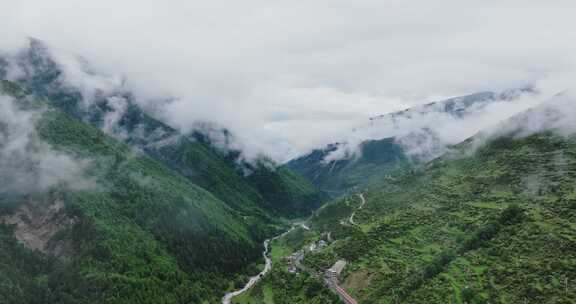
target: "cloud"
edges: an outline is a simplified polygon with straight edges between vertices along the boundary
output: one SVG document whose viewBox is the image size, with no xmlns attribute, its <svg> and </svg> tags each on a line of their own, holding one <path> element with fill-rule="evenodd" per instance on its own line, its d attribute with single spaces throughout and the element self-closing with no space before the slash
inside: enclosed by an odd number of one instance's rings
<svg viewBox="0 0 576 304">
<path fill-rule="evenodd" d="M 576 96 L 573 91 L 568 91 L 558 94 L 542 103 L 537 106 L 519 114 L 506 121 L 501 122 L 494 127 L 485 130 L 478 140 L 483 140 L 500 136 L 512 136 L 516 138 L 520 138 L 543 132 L 552 132 L 561 136 L 570 137 L 576 135 L 576 122 L 573 117 L 576 117 Z"/>
<path fill-rule="evenodd" d="M 572 70 L 576 51 L 576 23 L 570 14 L 576 6 L 573 1 L 501 1 L 491 0 L 474 3 L 453 0 L 427 1 L 374 0 L 246 1 L 217 0 L 208 2 L 173 0 L 158 2 L 104 0 L 90 3 L 67 0 L 50 1 L 22 0 L 6 6 L 0 17 L 0 34 L 15 37 L 34 36 L 46 41 L 55 48 L 82 55 L 107 75 L 122 75 L 114 79 L 127 79 L 141 101 L 174 98 L 175 102 L 165 105 L 166 121 L 186 131 L 194 127 L 197 121 L 214 121 L 234 131 L 245 149 L 266 151 L 278 160 L 284 160 L 341 138 L 353 127 L 371 116 L 398 110 L 432 100 L 482 91 L 522 87 L 527 84 L 550 85 L 550 81 Z"/>
<path fill-rule="evenodd" d="M 500 93 L 486 92 L 460 98 L 437 102 L 433 104 L 414 107 L 408 110 L 372 118 L 370 121 L 357 126 L 343 138 L 340 145 L 323 160 L 326 164 L 334 160 L 359 156 L 361 144 L 367 140 L 377 140 L 385 138 L 395 138 L 396 143 L 400 144 L 408 155 L 418 160 L 428 161 L 446 152 L 449 147 L 465 140 L 481 131 L 491 127 L 541 103 L 543 99 L 542 94 L 531 90 L 513 90 Z M 446 110 L 447 105 L 453 105 L 451 112 Z M 468 106 L 466 102 L 472 102 Z"/>
<path fill-rule="evenodd" d="M 70 189 L 85 189 L 94 185 L 82 174 L 88 163 L 76 159 L 71 156 L 53 149 L 46 143 L 40 140 L 36 131 L 36 126 L 42 116 L 43 111 L 38 109 L 23 110 L 11 97 L 0 95 L 0 194 L 27 194 L 46 191 L 54 187 L 66 187 Z"/>
</svg>

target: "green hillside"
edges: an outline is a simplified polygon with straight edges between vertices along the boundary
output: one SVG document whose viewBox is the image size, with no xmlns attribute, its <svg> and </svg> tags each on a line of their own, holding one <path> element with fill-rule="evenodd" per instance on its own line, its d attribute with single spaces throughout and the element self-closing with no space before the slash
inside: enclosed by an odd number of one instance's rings
<svg viewBox="0 0 576 304">
<path fill-rule="evenodd" d="M 450 154 L 433 162 L 424 170 L 362 191 L 367 203 L 359 210 L 360 198 L 355 194 L 330 203 L 317 212 L 312 222 L 313 235 L 329 232 L 336 241 L 319 253 L 307 254 L 303 262 L 308 268 L 323 271 L 339 258 L 349 262 L 340 279 L 342 285 L 361 303 L 576 303 L 576 290 L 571 284 L 576 278 L 576 199 L 574 181 L 576 174 L 576 140 L 563 138 L 548 134 L 537 134 L 523 139 L 497 138 L 475 153 Z M 293 303 L 307 303 L 318 297 L 312 293 L 309 297 Z M 298 237 L 305 243 L 315 238 L 309 235 Z M 356 209 L 354 224 L 349 223 L 349 216 Z M 277 278 L 266 286 L 279 286 Z M 299 280 L 293 274 L 290 281 Z M 299 291 L 308 288 L 305 283 Z"/>
<path fill-rule="evenodd" d="M 354 190 L 358 187 L 362 188 L 373 185 L 379 185 L 385 180 L 393 179 L 397 176 L 417 168 L 445 152 L 447 143 L 441 138 L 437 127 L 448 121 L 465 121 L 473 117 L 490 105 L 508 103 L 524 96 L 530 96 L 536 93 L 534 89 L 528 87 L 497 92 L 481 92 L 416 106 L 403 110 L 369 118 L 369 123 L 354 130 L 353 137 L 367 138 L 357 145 L 347 142 L 331 144 L 289 161 L 286 166 L 304 177 L 310 182 L 335 198 Z M 424 123 L 428 121 L 436 121 L 437 125 L 433 123 Z M 334 152 L 341 157 L 333 158 Z"/>
<path fill-rule="evenodd" d="M 81 159 L 90 160 L 86 175 L 98 185 L 90 189 L 74 190 L 63 185 L 51 188 L 48 193 L 38 193 L 31 196 L 4 196 L 1 213 L 4 218 L 22 212 L 28 201 L 39 201 L 46 204 L 38 211 L 27 215 L 32 218 L 50 208 L 58 201 L 64 201 L 64 206 L 51 219 L 62 226 L 49 241 L 46 255 L 32 252 L 15 241 L 13 231 L 17 226 L 5 225 L 0 228 L 0 270 L 4 273 L 0 287 L 0 303 L 201 303 L 205 301 L 216 304 L 237 273 L 254 270 L 245 268 L 260 258 L 262 236 L 271 234 L 277 228 L 261 221 L 258 216 L 247 216 L 235 210 L 213 195 L 147 155 L 107 136 L 100 131 L 40 102 L 22 98 L 19 102 L 26 108 L 33 102 L 35 108 L 46 108 L 38 127 L 38 136 L 55 149 Z M 14 84 L 3 82 L 4 91 L 21 98 L 24 94 Z"/>
<path fill-rule="evenodd" d="M 357 157 L 334 160 L 329 162 L 325 162 L 324 158 L 337 148 L 337 145 L 330 146 L 323 150 L 316 150 L 311 153 L 296 159 L 292 160 L 285 165 L 287 167 L 301 175 L 307 180 L 333 197 L 337 197 L 357 187 L 364 187 L 369 185 L 378 184 L 384 180 L 389 179 L 396 175 L 401 174 L 411 169 L 413 165 L 399 144 L 395 143 L 394 138 L 386 138 L 379 140 L 372 140 L 366 141 L 360 145 L 360 151 Z"/>
<path fill-rule="evenodd" d="M 202 187 L 234 209 L 245 214 L 260 216 L 263 221 L 272 222 L 266 211 L 286 217 L 300 216 L 302 211 L 308 212 L 319 204 L 318 199 L 323 196 L 304 179 L 294 177 L 288 169 L 275 170 L 274 166 L 260 166 L 257 173 L 266 175 L 269 184 L 254 182 L 258 177 L 245 176 L 245 170 L 234 156 L 239 151 L 228 151 L 224 154 L 212 145 L 210 138 L 198 132 L 191 135 L 186 135 L 151 116 L 140 107 L 136 98 L 128 89 L 120 87 L 108 92 L 96 90 L 93 96 L 86 97 L 81 88 L 76 87 L 63 81 L 67 76 L 53 59 L 49 49 L 40 41 L 31 38 L 29 47 L 14 60 L 25 73 L 16 82 L 37 97 L 45 99 L 55 107 L 84 122 L 101 129 L 110 129 L 106 117 L 116 111 L 121 116 L 108 132 L 117 133 L 115 137 L 127 144 L 142 150 L 149 156 L 179 173 L 193 183 Z M 116 109 L 111 100 L 122 100 L 126 107 L 124 111 Z M 217 130 L 224 136 L 231 136 L 228 130 Z M 88 71 L 84 77 L 89 78 L 95 76 Z M 2 76 L 2 64 L 0 60 L 0 76 Z"/>
<path fill-rule="evenodd" d="M 260 165 L 247 178 L 250 184 L 252 185 L 262 193 L 266 201 L 272 202 L 270 207 L 277 215 L 289 214 L 297 216 L 303 216 L 318 208 L 327 199 L 326 196 L 308 182 L 301 176 L 296 174 L 284 166 L 272 169 L 266 166 Z"/>
</svg>

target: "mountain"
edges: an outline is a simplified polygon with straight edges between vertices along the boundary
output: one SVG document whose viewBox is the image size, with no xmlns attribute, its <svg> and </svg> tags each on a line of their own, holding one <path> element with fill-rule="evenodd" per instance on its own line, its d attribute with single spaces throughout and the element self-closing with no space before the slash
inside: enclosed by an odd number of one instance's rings
<svg viewBox="0 0 576 304">
<path fill-rule="evenodd" d="M 338 281 L 360 303 L 571 303 L 576 301 L 576 293 L 569 283 L 576 275 L 576 200 L 574 182 L 576 175 L 576 130 L 570 122 L 574 111 L 572 99 L 561 107 L 547 106 L 526 112 L 509 120 L 489 136 L 480 134 L 456 146 L 452 151 L 429 163 L 420 171 L 411 172 L 331 202 L 316 212 L 310 224 L 311 230 L 300 229 L 273 244 L 273 250 L 286 255 L 321 239 L 330 243 L 326 248 L 306 254 L 302 261 L 307 273 L 322 273 L 338 260 L 348 261 Z M 322 297 L 322 292 L 286 270 L 290 262 L 285 262 L 277 272 L 251 293 L 251 303 L 263 303 L 263 295 L 274 299 L 274 303 L 311 303 Z M 281 285 L 293 288 L 290 294 L 299 296 L 283 302 Z"/>
<path fill-rule="evenodd" d="M 56 151 L 87 161 L 86 178 L 98 185 L 80 188 L 57 184 L 41 191 L 2 192 L 2 203 L 2 272 L 14 275 L 3 276 L 4 283 L 0 289 L 1 303 L 186 303 L 218 299 L 226 288 L 229 278 L 259 257 L 261 236 L 273 229 L 256 217 L 247 217 L 232 208 L 207 191 L 195 185 L 175 171 L 143 153 L 106 135 L 97 129 L 81 122 L 42 101 L 31 99 L 13 83 L 3 82 L 3 91 L 14 97 L 18 111 L 42 111 L 33 139 L 47 143 Z M 32 163 L 31 171 L 45 170 L 42 166 L 35 167 Z"/>
<path fill-rule="evenodd" d="M 317 207 L 324 196 L 306 181 L 284 169 L 276 170 L 276 165 L 264 159 L 254 164 L 249 164 L 239 161 L 239 151 L 221 149 L 213 145 L 210 137 L 199 130 L 188 135 L 182 133 L 151 116 L 140 107 L 134 95 L 120 82 L 92 72 L 86 63 L 73 64 L 71 68 L 58 63 L 51 54 L 49 49 L 39 40 L 31 39 L 30 46 L 11 58 L 4 59 L 4 71 L 15 70 L 13 80 L 37 97 L 46 99 L 54 106 L 82 121 L 100 129 L 109 135 L 129 145 L 143 150 L 146 154 L 181 174 L 192 182 L 206 189 L 233 208 L 248 214 L 260 214 L 265 217 L 263 210 L 276 215 L 291 217 L 303 215 Z M 268 183 L 260 182 L 257 176 L 246 176 L 246 166 L 250 166 L 250 170 L 266 175 Z M 221 128 L 213 131 L 224 137 L 232 136 L 228 130 Z M 69 80 L 75 77 L 81 80 Z M 273 188 L 265 188 L 271 184 Z"/>
<path fill-rule="evenodd" d="M 287 229 L 289 221 L 311 214 L 309 220 L 264 243 L 274 267 L 252 289 L 232 299 L 232 303 L 340 303 L 343 289 L 361 303 L 576 303 L 576 293 L 570 284 L 576 276 L 576 201 L 576 128 L 572 120 L 576 113 L 570 94 L 559 94 L 550 101 L 465 140 L 448 144 L 439 125 L 446 121 L 477 128 L 475 116 L 493 105 L 511 103 L 534 90 L 527 89 L 496 93 L 485 92 L 374 117 L 355 131 L 354 140 L 331 145 L 280 167 L 264 156 L 252 161 L 226 143 L 234 140 L 232 131 L 207 122 L 190 133 L 182 133 L 156 117 L 123 83 L 92 72 L 87 65 L 74 65 L 75 70 L 56 60 L 42 43 L 32 39 L 30 47 L 14 56 L 0 56 L 0 171 L 0 303 L 220 303 L 224 293 L 243 286 L 249 274 L 258 273 L 262 256 L 262 241 Z M 337 197 L 324 205 L 325 196 L 317 187 Z"/>
<path fill-rule="evenodd" d="M 499 93 L 487 91 L 448 99 L 429 103 L 404 110 L 388 114 L 380 115 L 369 118 L 370 122 L 377 123 L 385 121 L 389 121 L 395 124 L 399 124 L 398 120 L 410 119 L 420 114 L 428 114 L 432 112 L 445 113 L 451 116 L 458 117 L 465 117 L 471 115 L 475 111 L 486 106 L 491 103 L 501 101 L 511 101 L 526 93 L 535 93 L 534 88 L 529 87 L 520 89 L 508 90 Z"/>
<path fill-rule="evenodd" d="M 13 56 L 0 57 L 0 177 L 0 274 L 0 303 L 218 303 L 225 292 L 246 281 L 248 273 L 257 272 L 257 263 L 261 262 L 262 241 L 286 227 L 285 218 L 303 217 L 322 203 L 324 195 L 301 177 L 263 157 L 253 162 L 244 161 L 240 152 L 219 147 L 201 130 L 184 134 L 152 116 L 139 105 L 134 94 L 120 84 L 112 84 L 83 65 L 78 79 L 98 86 L 68 82 L 69 72 L 53 58 L 48 49 L 39 41 L 31 40 L 30 47 Z M 223 136 L 231 136 L 230 130 L 218 129 Z"/>
<path fill-rule="evenodd" d="M 324 149 L 315 150 L 309 154 L 290 161 L 286 165 L 287 167 L 301 175 L 313 184 L 327 193 L 334 197 L 339 196 L 356 187 L 368 185 L 383 180 L 392 178 L 395 175 L 410 169 L 413 166 L 408 157 L 401 146 L 395 142 L 394 138 L 386 138 L 381 140 L 372 140 L 363 142 L 359 147 L 361 156 L 355 157 L 347 157 L 326 162 L 325 159 L 332 153 L 338 149 L 339 144 L 333 144 Z"/>
<path fill-rule="evenodd" d="M 401 111 L 369 118 L 369 123 L 356 128 L 351 136 L 355 141 L 331 144 L 324 148 L 314 150 L 308 154 L 289 161 L 286 166 L 303 176 L 313 184 L 335 197 L 339 196 L 356 187 L 368 186 L 407 172 L 445 152 L 448 146 L 434 128 L 442 121 L 464 121 L 492 104 L 511 102 L 523 96 L 536 93 L 532 88 L 515 90 L 510 90 L 499 93 L 491 92 L 483 92 L 426 104 Z"/>
</svg>

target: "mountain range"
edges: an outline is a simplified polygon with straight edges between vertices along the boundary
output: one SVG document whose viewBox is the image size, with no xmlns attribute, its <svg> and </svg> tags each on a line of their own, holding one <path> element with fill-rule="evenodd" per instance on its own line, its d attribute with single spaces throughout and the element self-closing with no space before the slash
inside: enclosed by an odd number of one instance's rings
<svg viewBox="0 0 576 304">
<path fill-rule="evenodd" d="M 224 294 L 240 289 L 231 304 L 362 303 L 576 303 L 576 294 L 571 282 L 576 279 L 576 144 L 573 99 L 567 92 L 528 108 L 524 100 L 544 98 L 533 88 L 474 94 L 421 105 L 398 112 L 375 116 L 351 131 L 346 140 L 323 147 L 281 165 L 264 155 L 250 159 L 232 145 L 235 133 L 212 122 L 199 122 L 192 132 L 184 132 L 166 122 L 121 80 L 98 74 L 85 61 L 75 61 L 72 70 L 39 40 L 32 39 L 29 46 L 12 55 L 0 55 L 0 303 L 30 304 L 35 303 L 222 303 Z"/>
<path fill-rule="evenodd" d="M 338 277 L 339 290 L 328 284 L 334 292 L 347 291 L 346 301 L 365 303 L 569 303 L 576 301 L 576 293 L 569 283 L 576 275 L 576 230 L 573 223 L 576 216 L 574 179 L 576 175 L 576 130 L 569 121 L 573 114 L 573 97 L 559 95 L 539 106 L 512 117 L 456 145 L 447 153 L 427 163 L 420 168 L 348 193 L 325 205 L 315 212 L 306 229 L 300 229 L 272 243 L 272 250 L 299 259 L 295 271 L 292 259 L 279 259 L 275 271 L 235 303 L 343 303 L 341 299 L 328 297 L 325 289 L 316 283 L 329 274 L 328 269 L 339 261 L 345 265 Z M 325 244 L 320 250 L 314 246 Z"/>
<path fill-rule="evenodd" d="M 224 151 L 212 143 L 210 138 L 201 132 L 184 134 L 147 114 L 136 102 L 134 94 L 119 86 L 107 91 L 99 89 L 90 92 L 66 82 L 64 70 L 52 57 L 48 48 L 37 40 L 31 40 L 30 46 L 13 57 L 3 57 L 2 74 L 2 93 L 18 114 L 34 113 L 39 119 L 27 122 L 35 127 L 24 137 L 35 139 L 18 152 L 27 153 L 39 146 L 48 146 L 55 156 L 80 164 L 82 176 L 71 176 L 72 181 L 87 179 L 88 187 L 72 187 L 69 179 L 43 188 L 32 185 L 28 190 L 6 189 L 0 195 L 2 210 L 2 263 L 3 283 L 0 288 L 0 303 L 216 303 L 236 279 L 241 281 L 244 273 L 253 271 L 260 258 L 261 241 L 286 225 L 282 219 L 306 215 L 323 201 L 323 196 L 317 189 L 289 170 L 278 166 L 264 157 L 252 163 L 242 162 L 237 151 Z M 36 163 L 37 158 L 27 158 L 22 161 L 29 167 L 14 170 L 30 170 L 32 176 L 41 175 L 45 162 Z M 63 166 L 48 174 L 68 170 Z M 223 129 L 217 131 L 229 137 L 229 132 Z M 9 139 L 11 128 L 3 128 Z"/>
<path fill-rule="evenodd" d="M 529 88 L 510 90 L 500 92 L 483 92 L 430 103 L 387 114 L 370 117 L 367 123 L 359 126 L 353 130 L 350 141 L 334 143 L 289 161 L 286 166 L 303 176 L 310 182 L 335 197 L 357 187 L 365 187 L 414 169 L 447 152 L 452 144 L 442 137 L 440 128 L 456 128 L 460 122 L 466 122 L 472 117 L 492 106 L 511 103 L 523 97 L 537 94 L 536 90 Z M 474 131 L 469 131 L 467 135 L 472 136 Z"/>
</svg>

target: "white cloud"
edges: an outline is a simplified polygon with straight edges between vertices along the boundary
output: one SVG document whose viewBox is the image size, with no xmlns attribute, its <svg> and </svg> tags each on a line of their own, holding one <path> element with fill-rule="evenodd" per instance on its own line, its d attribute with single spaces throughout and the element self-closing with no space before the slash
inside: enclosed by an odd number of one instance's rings
<svg viewBox="0 0 576 304">
<path fill-rule="evenodd" d="M 83 172 L 88 163 L 74 158 L 67 154 L 55 150 L 40 139 L 36 131 L 36 126 L 43 114 L 43 110 L 37 109 L 23 110 L 11 97 L 0 95 L 0 194 L 23 194 L 46 191 L 55 186 L 64 186 L 74 189 L 83 189 L 94 186 L 93 182 L 84 177 Z"/>
<path fill-rule="evenodd" d="M 551 131 L 560 136 L 573 137 L 576 133 L 576 122 L 574 118 L 576 115 L 576 95 L 571 91 L 567 91 L 557 95 L 535 107 L 525 112 L 518 114 L 511 119 L 486 130 L 479 137 L 480 142 L 487 138 L 491 138 L 504 135 L 512 135 L 517 138 L 521 138 L 545 131 Z"/>
<path fill-rule="evenodd" d="M 443 0 L 437 1 L 364 0 L 348 1 L 341 0 L 243 1 L 222 0 L 206 1 L 169 0 L 165 1 L 107 0 L 84 2 L 69 0 L 44 1 L 21 0 L 0 5 L 0 34 L 13 37 L 36 36 L 53 46 L 83 55 L 97 67 L 113 75 L 125 75 L 137 92 L 148 99 L 158 96 L 178 96 L 179 100 L 166 108 L 167 119 L 174 125 L 189 129 L 197 119 L 216 121 L 234 130 L 246 147 L 264 150 L 281 160 L 342 137 L 350 127 L 369 117 L 427 101 L 481 91 L 513 88 L 534 82 L 539 86 L 562 86 L 561 75 L 570 74 L 576 51 L 576 21 L 571 16 L 576 6 L 573 1 L 506 0 L 470 1 Z M 6 42 L 6 48 L 15 44 Z"/>
</svg>

